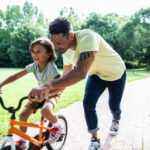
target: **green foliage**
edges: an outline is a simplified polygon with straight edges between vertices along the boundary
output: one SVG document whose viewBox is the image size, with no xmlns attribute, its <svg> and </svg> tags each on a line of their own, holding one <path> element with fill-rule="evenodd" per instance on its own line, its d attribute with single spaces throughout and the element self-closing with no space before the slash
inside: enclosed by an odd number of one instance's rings
<svg viewBox="0 0 150 150">
<path fill-rule="evenodd" d="M 143 8 L 141 9 L 132 16 L 133 19 L 136 25 L 137 24 L 139 23 L 145 25 L 143 26 L 148 26 L 149 28 L 150 20 L 150 7 L 144 9 Z"/>
<path fill-rule="evenodd" d="M 2 12 L 0 13 L 0 17 L 3 21 L 3 28 L 0 29 L 1 34 L 0 35 L 0 42 L 1 40 L 0 47 L 0 52 L 1 50 L 2 54 L 0 57 L 0 66 L 3 67 L 7 66 L 8 67 L 16 66 L 17 67 L 23 67 L 27 64 L 28 64 L 32 61 L 31 58 L 28 48 L 30 44 L 34 39 L 39 37 L 42 36 L 47 36 L 47 31 L 46 29 L 47 25 L 47 21 L 44 17 L 42 13 L 38 11 L 37 7 L 33 7 L 32 3 L 26 2 L 25 2 L 23 7 L 21 10 L 20 6 L 14 6 L 8 7 L 6 12 Z M 2 27 L 2 22 L 1 25 Z"/>
<path fill-rule="evenodd" d="M 102 17 L 101 15 L 94 13 L 92 13 L 88 16 L 90 17 L 87 17 L 85 22 L 82 26 L 82 28 L 89 28 L 97 32 L 98 33 L 107 41 L 114 47 L 115 47 L 115 42 L 118 30 L 118 28 L 117 24 L 116 24 L 113 22 L 112 21 L 110 18 L 111 17 L 106 16 L 108 17 Z"/>
<path fill-rule="evenodd" d="M 150 67 L 150 11 L 150 7 L 143 9 L 141 9 L 137 12 L 131 17 L 121 17 L 116 14 L 107 14 L 104 16 L 100 16 L 102 15 L 96 13 L 92 13 L 84 19 L 80 19 L 74 9 L 71 7 L 68 9 L 64 7 L 60 11 L 60 16 L 68 18 L 72 22 L 74 30 L 82 29 L 85 28 L 89 28 L 95 31 L 101 35 L 121 56 L 125 62 L 131 62 L 131 64 L 135 63 L 139 65 L 142 64 L 146 64 L 148 69 Z M 28 64 L 32 61 L 30 55 L 28 51 L 29 44 L 36 38 L 40 36 L 48 36 L 47 30 L 48 28 L 48 21 L 40 11 L 31 3 L 25 2 L 22 8 L 17 5 L 12 6 L 8 6 L 6 11 L 0 10 L 0 67 L 23 67 Z M 58 53 L 58 60 L 55 62 L 60 69 L 63 66 L 62 55 Z"/>
<path fill-rule="evenodd" d="M 10 32 L 6 31 L 8 30 L 0 29 L 0 66 L 3 67 L 11 66 L 12 65 L 10 57 L 8 51 L 8 49 L 10 45 L 11 40 L 10 39 Z"/>
<path fill-rule="evenodd" d="M 65 7 L 61 9 L 60 12 L 60 17 L 64 17 L 68 19 L 70 19 L 68 20 L 72 23 L 74 30 L 77 30 L 81 28 L 81 22 L 78 16 L 73 8 L 71 7 L 68 9 Z"/>
<path fill-rule="evenodd" d="M 15 31 L 13 32 L 12 36 L 12 40 L 11 47 L 8 49 L 10 57 L 11 57 L 11 59 L 16 67 L 23 67 L 28 64 L 32 62 L 32 61 L 29 50 L 28 51 L 29 47 L 29 46 L 32 40 L 40 36 L 41 33 L 38 32 L 37 33 L 35 28 L 31 26 L 24 26 L 20 28 L 19 28 Z"/>
<path fill-rule="evenodd" d="M 146 8 L 148 9 L 142 9 L 133 16 L 133 22 L 135 25 L 136 26 L 135 31 L 135 37 L 134 48 L 137 50 L 138 58 L 140 61 L 140 62 L 144 62 L 147 63 L 147 68 L 150 68 L 150 7 Z"/>
<path fill-rule="evenodd" d="M 5 19 L 4 19 L 6 23 L 7 30 L 9 30 L 9 32 L 13 32 L 21 23 L 22 19 L 22 15 L 21 10 L 19 6 L 14 6 L 10 7 L 7 7 L 7 11 L 5 13 Z"/>
<path fill-rule="evenodd" d="M 148 69 L 150 65 L 150 7 L 146 9 L 142 9 L 134 14 L 128 22 L 119 30 L 118 37 L 118 48 L 119 46 L 121 56 L 123 57 L 126 62 L 132 61 L 132 65 L 134 61 L 135 62 L 138 62 L 139 65 L 144 63 L 147 64 Z"/>
<path fill-rule="evenodd" d="M 133 57 L 135 52 L 130 49 L 133 43 L 134 37 L 134 24 L 133 26 L 132 22 L 133 21 L 129 22 L 123 26 L 121 30 L 119 31 L 118 36 L 118 47 L 120 48 L 118 48 L 120 51 L 121 56 L 126 60 L 128 61 L 133 60 Z"/>
</svg>

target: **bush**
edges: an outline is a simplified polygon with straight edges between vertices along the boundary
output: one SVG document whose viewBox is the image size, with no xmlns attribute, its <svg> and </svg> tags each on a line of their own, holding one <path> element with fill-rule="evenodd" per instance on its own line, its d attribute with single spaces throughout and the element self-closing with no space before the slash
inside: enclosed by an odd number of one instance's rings
<svg viewBox="0 0 150 150">
<path fill-rule="evenodd" d="M 129 69 L 136 69 L 141 67 L 133 63 L 129 62 L 125 62 L 126 68 Z"/>
</svg>

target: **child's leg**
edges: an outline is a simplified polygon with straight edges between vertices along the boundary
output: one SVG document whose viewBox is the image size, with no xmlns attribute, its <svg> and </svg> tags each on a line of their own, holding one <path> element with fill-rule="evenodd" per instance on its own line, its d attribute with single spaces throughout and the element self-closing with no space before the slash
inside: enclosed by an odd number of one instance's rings
<svg viewBox="0 0 150 150">
<path fill-rule="evenodd" d="M 32 105 L 29 101 L 25 106 L 23 110 L 19 116 L 20 121 L 22 121 L 26 122 L 30 115 L 33 113 L 34 109 L 33 110 Z M 27 128 L 28 127 L 24 127 L 20 126 L 20 130 L 24 132 L 26 132 Z"/>
<path fill-rule="evenodd" d="M 32 105 L 29 101 L 25 106 L 23 110 L 19 116 L 20 121 L 22 121 L 26 122 L 30 115 L 33 113 L 34 109 L 33 110 Z M 16 145 L 22 149 L 26 149 L 26 140 L 24 138 L 20 137 L 20 138 L 17 142 L 16 140 Z M 26 132 L 27 128 L 28 127 L 24 127 L 20 126 L 20 130 L 24 132 Z"/>
<path fill-rule="evenodd" d="M 62 131 L 63 133 L 63 128 L 58 120 L 57 116 L 53 111 L 54 108 L 57 102 L 57 98 L 51 98 L 50 100 L 46 101 L 43 107 L 42 108 L 41 112 L 43 116 L 47 119 L 53 124 L 53 128 L 50 132 L 48 140 L 49 143 L 53 143 L 57 141 L 61 135 Z"/>
<path fill-rule="evenodd" d="M 41 113 L 43 117 L 44 117 L 52 123 L 54 124 L 55 123 L 58 121 L 57 117 L 53 111 L 54 108 L 57 103 L 57 98 L 51 98 L 51 99 L 46 101 L 44 104 L 44 105 L 41 110 Z"/>
</svg>

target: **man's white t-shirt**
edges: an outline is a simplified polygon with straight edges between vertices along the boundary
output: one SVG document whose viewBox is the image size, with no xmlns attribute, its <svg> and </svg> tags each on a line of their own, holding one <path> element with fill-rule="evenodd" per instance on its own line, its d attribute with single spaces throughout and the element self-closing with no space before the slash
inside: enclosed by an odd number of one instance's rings
<svg viewBox="0 0 150 150">
<path fill-rule="evenodd" d="M 75 32 L 76 36 L 77 42 L 76 50 L 68 49 L 63 55 L 63 61 L 64 65 L 68 65 L 71 64 L 75 66 L 79 57 L 81 53 L 91 51 L 96 51 L 96 54 L 95 59 L 89 70 L 88 74 L 91 75 L 95 74 L 99 76 L 102 79 L 108 81 L 114 81 L 120 78 L 123 74 L 126 69 L 125 65 L 122 59 L 118 53 L 99 35 L 95 32 L 89 29 L 83 29 L 85 30 L 80 30 Z"/>
</svg>

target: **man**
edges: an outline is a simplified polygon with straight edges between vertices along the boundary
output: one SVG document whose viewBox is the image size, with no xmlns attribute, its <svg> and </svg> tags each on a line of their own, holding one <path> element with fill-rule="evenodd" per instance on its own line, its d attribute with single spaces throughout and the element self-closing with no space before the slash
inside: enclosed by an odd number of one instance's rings
<svg viewBox="0 0 150 150">
<path fill-rule="evenodd" d="M 109 133 L 112 135 L 117 135 L 119 128 L 119 122 L 121 114 L 120 104 L 124 89 L 126 77 L 126 71 L 125 65 L 118 53 L 114 51 L 112 47 L 99 35 L 93 31 L 88 29 L 77 31 L 73 31 L 71 24 L 68 19 L 62 18 L 58 18 L 49 24 L 49 28 L 50 36 L 51 34 L 51 39 L 55 46 L 56 50 L 63 54 L 64 68 L 64 74 L 62 77 L 40 87 L 32 89 L 29 95 L 30 99 L 36 95 L 38 95 L 38 99 L 40 100 L 44 98 L 48 92 L 52 93 L 53 91 L 58 90 L 58 91 L 76 83 L 85 78 L 88 74 L 83 101 L 84 110 L 86 122 L 87 123 L 88 131 L 92 135 L 89 150 L 100 150 L 101 145 L 100 144 L 100 138 L 98 132 L 99 128 L 98 127 L 98 120 L 95 108 L 96 108 L 96 104 L 100 96 L 106 88 L 108 88 L 109 96 L 109 107 L 111 111 L 113 117 L 112 122 Z"/>
</svg>

